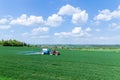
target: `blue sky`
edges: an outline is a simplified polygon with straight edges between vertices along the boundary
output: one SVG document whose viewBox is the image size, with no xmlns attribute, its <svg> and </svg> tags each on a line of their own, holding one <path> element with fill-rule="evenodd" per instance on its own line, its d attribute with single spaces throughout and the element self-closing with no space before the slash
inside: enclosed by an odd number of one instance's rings
<svg viewBox="0 0 120 80">
<path fill-rule="evenodd" d="M 32 44 L 120 44 L 120 0 L 11 0 L 13 1 L 7 0 L 0 0 L 0 40 L 5 39 L 5 40 L 12 39 L 20 40 L 21 41 Z"/>
</svg>

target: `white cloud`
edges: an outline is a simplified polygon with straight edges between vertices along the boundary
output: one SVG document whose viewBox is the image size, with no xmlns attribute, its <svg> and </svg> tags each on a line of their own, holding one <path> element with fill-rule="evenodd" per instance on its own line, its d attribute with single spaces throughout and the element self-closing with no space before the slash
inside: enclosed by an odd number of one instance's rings
<svg viewBox="0 0 120 80">
<path fill-rule="evenodd" d="M 33 36 L 30 38 L 37 39 L 46 39 L 51 37 L 47 35 L 43 35 L 41 36 Z"/>
<path fill-rule="evenodd" d="M 120 23 L 111 23 L 109 26 L 111 30 L 116 30 L 114 31 L 119 30 L 120 30 Z"/>
<path fill-rule="evenodd" d="M 82 28 L 80 27 L 75 27 L 72 31 L 73 35 L 74 34 L 82 33 Z"/>
<path fill-rule="evenodd" d="M 75 24 L 80 24 L 85 23 L 88 19 L 88 13 L 87 15 L 86 11 L 82 11 L 78 13 L 74 13 L 72 17 L 72 22 Z"/>
<path fill-rule="evenodd" d="M 71 34 L 71 32 L 62 32 L 58 33 L 54 33 L 55 36 L 70 36 Z"/>
<path fill-rule="evenodd" d="M 38 24 L 50 26 L 59 26 L 63 20 L 62 17 L 56 14 L 53 14 L 51 17 L 50 15 L 46 21 L 44 21 L 42 16 L 36 16 L 30 15 L 32 16 L 27 16 L 26 14 L 22 14 L 21 16 L 16 19 L 11 20 L 10 24 L 16 24 L 20 25 L 29 26 L 36 24 Z"/>
<path fill-rule="evenodd" d="M 49 31 L 49 28 L 47 27 L 37 27 L 39 28 L 35 28 L 32 30 L 32 34 L 36 35 L 37 34 L 41 33 L 41 34 L 45 33 Z"/>
<path fill-rule="evenodd" d="M 94 20 L 100 20 L 105 21 L 109 21 L 113 19 L 119 19 L 120 17 L 120 6 L 118 6 L 118 8 L 116 10 L 112 11 L 108 10 L 110 9 L 105 9 L 101 11 L 100 10 L 98 15 L 94 17 Z"/>
<path fill-rule="evenodd" d="M 83 31 L 81 27 L 76 27 L 74 28 L 73 28 L 71 32 L 64 32 L 54 33 L 55 36 L 66 37 L 84 37 L 82 36 L 86 37 L 84 36 L 89 36 L 89 32 L 92 30 L 89 28 L 87 28 L 84 30 Z"/>
<path fill-rule="evenodd" d="M 115 11 L 111 13 L 113 19 L 114 18 L 119 19 L 120 17 L 120 9 L 119 11 Z"/>
<path fill-rule="evenodd" d="M 65 15 L 72 16 L 72 23 L 75 24 L 80 24 L 85 23 L 88 19 L 88 12 L 87 14 L 85 10 L 82 10 L 78 8 L 76 8 L 68 4 L 60 8 L 59 12 L 57 13 L 60 15 L 64 16 Z"/>
<path fill-rule="evenodd" d="M 0 29 L 8 29 L 12 27 L 9 25 L 0 25 Z"/>
<path fill-rule="evenodd" d="M 85 32 L 86 31 L 87 32 L 91 32 L 91 28 L 90 27 L 86 28 Z"/>
<path fill-rule="evenodd" d="M 34 16 L 32 15 L 28 17 L 26 14 L 22 14 L 21 16 L 16 19 L 14 19 L 9 23 L 12 24 L 17 24 L 21 25 L 28 26 L 35 24 L 43 24 L 44 22 L 43 18 L 41 17 L 43 16 Z"/>
<path fill-rule="evenodd" d="M 82 11 L 78 8 L 75 8 L 72 6 L 68 4 L 60 8 L 59 12 L 57 13 L 60 15 L 74 15 L 72 14 L 80 12 Z"/>
<path fill-rule="evenodd" d="M 0 24 L 5 24 L 9 21 L 7 19 L 3 18 L 4 19 L 0 19 Z"/>
<path fill-rule="evenodd" d="M 119 4 L 118 9 L 120 9 L 120 5 Z"/>
<path fill-rule="evenodd" d="M 98 15 L 94 17 L 94 20 L 101 20 L 108 21 L 112 19 L 112 16 L 110 10 L 106 9 L 98 12 L 100 13 Z"/>
<path fill-rule="evenodd" d="M 49 32 L 49 28 L 47 27 L 37 27 L 39 28 L 34 28 L 29 32 L 25 32 L 20 35 L 24 37 L 34 38 L 38 38 L 39 37 L 40 39 L 40 36 L 44 36 L 45 34 Z"/>
<path fill-rule="evenodd" d="M 60 8 L 60 10 L 55 14 L 50 15 L 52 16 L 48 16 L 47 20 L 43 20 L 43 17 L 42 16 L 38 16 L 32 15 L 28 16 L 27 14 L 23 14 L 20 16 L 16 18 L 13 18 L 13 16 L 10 20 L 9 18 L 9 24 L 12 25 L 16 25 L 31 26 L 36 24 L 38 25 L 51 26 L 55 27 L 61 25 L 61 24 L 63 21 L 63 16 L 67 15 L 72 17 L 71 19 L 73 20 L 71 20 L 73 24 L 80 24 L 85 23 L 88 19 L 88 13 L 84 10 L 79 9 L 81 8 L 71 6 L 71 5 L 68 4 Z M 4 23 L 7 22 L 7 19 L 2 19 L 1 18 L 0 23 Z"/>
<path fill-rule="evenodd" d="M 52 27 L 56 26 L 59 26 L 62 22 L 63 21 L 62 17 L 56 14 L 51 15 L 53 16 L 49 16 L 45 24 L 49 26 L 54 26 Z"/>
</svg>

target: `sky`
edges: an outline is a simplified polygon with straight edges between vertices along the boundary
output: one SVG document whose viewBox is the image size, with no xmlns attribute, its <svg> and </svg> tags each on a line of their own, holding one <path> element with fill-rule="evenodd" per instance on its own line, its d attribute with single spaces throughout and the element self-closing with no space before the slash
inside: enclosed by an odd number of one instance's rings
<svg viewBox="0 0 120 80">
<path fill-rule="evenodd" d="M 0 40 L 4 39 L 5 40 L 14 39 L 31 44 L 116 44 L 120 44 L 120 0 L 0 0 Z"/>
</svg>

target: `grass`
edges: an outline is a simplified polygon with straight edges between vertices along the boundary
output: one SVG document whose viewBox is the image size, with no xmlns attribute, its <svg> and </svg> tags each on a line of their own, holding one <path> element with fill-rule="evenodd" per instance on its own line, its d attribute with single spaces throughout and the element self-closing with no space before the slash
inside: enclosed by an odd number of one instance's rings
<svg viewBox="0 0 120 80">
<path fill-rule="evenodd" d="M 29 47 L 31 48 L 25 47 L 0 47 L 0 80 L 120 80 L 120 53 L 115 51 L 103 51 L 105 50 L 99 51 L 95 51 L 77 50 L 66 50 L 68 49 L 58 50 L 62 53 L 61 54 L 60 56 L 40 55 L 28 55 L 22 54 L 23 52 L 28 51 L 39 51 L 39 48 L 35 48 Z"/>
</svg>

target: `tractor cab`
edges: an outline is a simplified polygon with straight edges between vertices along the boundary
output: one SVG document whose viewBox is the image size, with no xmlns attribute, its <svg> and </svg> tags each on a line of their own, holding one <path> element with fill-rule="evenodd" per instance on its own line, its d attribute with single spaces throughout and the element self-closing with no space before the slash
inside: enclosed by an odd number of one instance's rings
<svg viewBox="0 0 120 80">
<path fill-rule="evenodd" d="M 42 50 L 42 54 L 50 54 L 50 50 L 46 48 L 43 48 Z"/>
</svg>

